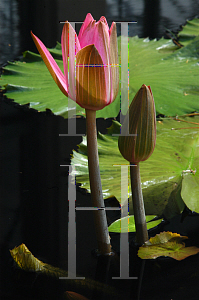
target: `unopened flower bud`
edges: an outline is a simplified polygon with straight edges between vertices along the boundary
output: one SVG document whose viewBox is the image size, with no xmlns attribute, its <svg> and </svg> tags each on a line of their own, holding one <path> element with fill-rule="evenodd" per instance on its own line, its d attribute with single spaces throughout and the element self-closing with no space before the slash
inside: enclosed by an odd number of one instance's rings
<svg viewBox="0 0 199 300">
<path fill-rule="evenodd" d="M 118 143 L 119 149 L 123 157 L 130 162 L 135 163 L 146 160 L 150 157 L 154 150 L 156 139 L 156 117 L 154 101 L 152 93 L 150 86 L 142 85 L 142 86 L 137 93 L 134 98 L 129 108 L 129 110 L 125 118 L 122 126 L 121 135 L 119 136 Z"/>
</svg>

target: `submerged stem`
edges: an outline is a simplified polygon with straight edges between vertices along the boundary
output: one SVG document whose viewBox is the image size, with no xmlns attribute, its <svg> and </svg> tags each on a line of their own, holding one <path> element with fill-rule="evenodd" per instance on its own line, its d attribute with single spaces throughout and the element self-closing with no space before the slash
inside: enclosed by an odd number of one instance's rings
<svg viewBox="0 0 199 300">
<path fill-rule="evenodd" d="M 141 245 L 148 240 L 148 235 L 146 221 L 144 205 L 142 192 L 141 185 L 140 172 L 139 167 L 139 163 L 137 163 L 137 166 L 132 163 L 129 164 L 131 165 L 130 168 L 131 183 L 132 197 L 133 203 L 134 215 L 136 230 L 136 238 L 137 243 Z"/>
<path fill-rule="evenodd" d="M 92 203 L 93 207 L 97 207 L 100 208 L 94 211 L 95 226 L 97 238 L 98 245 L 98 249 L 101 254 L 110 254 L 111 252 L 110 238 L 109 236 L 107 222 L 105 209 L 100 209 L 106 207 L 105 206 L 102 191 L 100 172 L 99 165 L 98 151 L 97 142 L 96 117 L 96 111 L 86 109 L 86 119 L 87 141 L 88 159 L 89 175 L 91 194 Z"/>
</svg>

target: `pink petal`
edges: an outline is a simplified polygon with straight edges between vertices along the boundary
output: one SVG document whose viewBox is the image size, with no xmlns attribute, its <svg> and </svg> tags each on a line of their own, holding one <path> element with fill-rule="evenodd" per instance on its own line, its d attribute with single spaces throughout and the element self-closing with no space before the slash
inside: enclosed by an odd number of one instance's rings
<svg viewBox="0 0 199 300">
<path fill-rule="evenodd" d="M 110 63 L 111 69 L 110 67 L 111 79 L 111 89 L 110 102 L 112 103 L 115 99 L 118 93 L 119 87 L 119 67 L 118 54 L 117 35 L 116 24 L 113 22 L 110 29 L 110 38 L 109 51 Z"/>
<path fill-rule="evenodd" d="M 32 37 L 35 44 L 42 58 L 48 69 L 54 80 L 62 92 L 67 96 L 68 96 L 68 89 L 66 84 L 65 77 L 52 56 L 40 39 L 31 32 Z"/>
<path fill-rule="evenodd" d="M 80 42 L 81 45 L 81 43 L 82 37 L 84 32 L 90 23 L 94 21 L 94 20 L 91 14 L 89 13 L 88 13 L 84 21 L 84 22 L 81 27 L 79 33 L 78 38 Z"/>
<path fill-rule="evenodd" d="M 81 48 L 79 42 L 77 35 L 70 23 L 66 22 L 64 25 L 62 33 L 61 41 L 62 49 L 62 54 L 63 60 L 64 70 L 66 81 L 68 87 L 68 91 L 69 97 L 75 101 L 76 100 L 75 81 L 75 57 Z M 68 56 L 69 58 L 69 71 L 68 68 Z"/>
<path fill-rule="evenodd" d="M 87 23 L 87 27 L 82 31 L 81 36 L 79 33 L 79 36 L 78 36 L 81 47 L 82 48 L 87 46 L 88 45 L 94 44 L 94 42 L 95 26 L 96 23 L 94 19 L 93 21 L 91 21 L 88 25 Z"/>
<path fill-rule="evenodd" d="M 86 47 L 86 46 L 94 44 L 100 55 L 102 59 L 105 70 L 106 84 L 107 105 L 113 102 L 117 95 L 119 87 L 119 69 L 118 60 L 117 43 L 117 39 L 116 24 L 113 22 L 110 31 L 107 21 L 103 15 L 97 23 L 89 13 L 85 20 L 85 25 L 81 28 L 79 36 L 80 43 L 82 48 Z"/>
<path fill-rule="evenodd" d="M 107 105 L 106 102 L 107 97 L 106 96 L 105 68 L 102 65 L 102 59 L 94 45 L 88 45 L 79 51 L 77 55 L 76 82 L 77 98 L 77 102 L 80 106 L 84 108 L 93 110 L 97 110 L 101 109 Z"/>
<path fill-rule="evenodd" d="M 107 25 L 103 22 L 100 21 L 95 27 L 94 42 L 94 44 L 100 55 L 102 59 L 105 71 L 106 89 L 107 101 L 107 105 L 111 103 L 110 95 L 111 97 L 111 83 L 110 72 L 111 65 L 110 67 L 109 50 L 109 30 L 107 29 Z"/>
<path fill-rule="evenodd" d="M 114 22 L 112 22 L 109 32 L 109 35 L 111 35 L 112 31 L 115 30 L 116 23 Z M 116 30 L 116 35 L 117 33 L 117 28 Z"/>
<path fill-rule="evenodd" d="M 90 23 L 87 22 L 87 26 L 82 30 L 81 35 L 78 36 L 81 47 L 81 48 L 94 44 L 100 54 L 103 60 L 104 52 L 104 48 L 107 48 L 109 45 L 109 29 L 108 24 L 105 17 L 101 17 L 99 21 L 96 24 L 96 22 L 93 18 L 91 19 L 87 18 L 90 20 Z M 107 59 L 104 60 L 107 61 Z M 105 44 L 104 42 L 105 39 Z"/>
<path fill-rule="evenodd" d="M 107 31 L 109 32 L 109 27 L 106 19 L 103 15 L 100 19 L 96 24 L 100 23 L 99 22 L 103 22 L 106 26 Z"/>
<path fill-rule="evenodd" d="M 91 21 L 88 25 L 86 29 L 84 31 L 82 35 L 80 43 L 82 48 L 83 48 L 89 45 L 94 44 L 100 55 L 102 59 L 105 70 L 106 82 L 106 86 L 107 104 L 111 103 L 110 102 L 110 75 L 109 54 L 109 30 L 106 23 L 103 21 L 99 21 L 96 23 L 95 21 Z"/>
</svg>

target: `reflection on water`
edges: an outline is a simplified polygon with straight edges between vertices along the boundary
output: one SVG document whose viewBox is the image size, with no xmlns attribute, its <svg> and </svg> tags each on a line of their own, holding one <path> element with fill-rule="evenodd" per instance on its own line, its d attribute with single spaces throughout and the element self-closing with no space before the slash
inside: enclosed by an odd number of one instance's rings
<svg viewBox="0 0 199 300">
<path fill-rule="evenodd" d="M 28 49 L 36 52 L 36 50 L 30 36 L 30 31 L 33 30 L 35 34 L 39 36 L 47 47 L 54 47 L 57 40 L 60 41 L 62 26 L 59 22 L 67 20 L 72 21 L 84 21 L 86 13 L 90 12 L 97 21 L 101 15 L 105 15 L 110 25 L 112 21 L 137 21 L 137 24 L 131 24 L 129 27 L 129 36 L 137 35 L 141 37 L 159 38 L 164 35 L 166 28 L 174 31 L 178 30 L 180 24 L 184 24 L 187 18 L 192 18 L 199 14 L 199 0 L 171 0 L 167 1 L 159 0 L 95 0 L 91 1 L 73 0 L 72 2 L 68 0 L 63 1 L 61 0 L 47 2 L 43 0 L 28 1 L 6 0 L 1 0 L 0 5 L 0 37 L 0 49 L 1 55 L 0 60 L 0 64 L 4 63 L 8 60 L 15 59 L 17 55 Z"/>
<path fill-rule="evenodd" d="M 0 3 L 0 65 L 8 60 L 13 59 L 19 52 L 20 47 L 19 36 L 18 23 L 19 25 L 19 17 L 18 10 L 17 1 L 13 0 L 1 0 Z"/>
<path fill-rule="evenodd" d="M 137 21 L 137 24 L 133 24 L 129 29 L 129 36 L 137 35 L 140 37 L 158 38 L 163 37 L 166 29 L 174 30 L 174 31 L 178 30 L 180 24 L 184 24 L 186 20 L 195 17 L 199 12 L 199 0 L 179 0 L 175 1 L 171 0 L 170 1 L 158 0 L 141 0 L 143 1 L 135 0 L 106 0 L 106 15 L 109 20 L 132 21 Z"/>
</svg>

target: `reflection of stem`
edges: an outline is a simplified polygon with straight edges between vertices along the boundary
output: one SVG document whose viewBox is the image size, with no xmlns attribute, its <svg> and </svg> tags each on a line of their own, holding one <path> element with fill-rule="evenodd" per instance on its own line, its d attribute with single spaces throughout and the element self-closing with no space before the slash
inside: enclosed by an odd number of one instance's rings
<svg viewBox="0 0 199 300">
<path fill-rule="evenodd" d="M 97 264 L 96 268 L 95 281 L 103 284 L 107 284 L 108 282 L 109 272 L 111 256 L 99 255 L 97 258 Z M 92 299 L 95 300 L 101 300 L 105 298 L 105 294 L 103 290 L 99 291 L 99 289 L 94 289 L 92 295 Z"/>
<path fill-rule="evenodd" d="M 141 288 L 142 282 L 144 271 L 145 264 L 146 260 L 144 260 L 146 259 L 142 260 L 141 264 L 141 268 L 140 273 L 138 287 L 137 296 L 137 300 L 140 300 Z"/>
<path fill-rule="evenodd" d="M 132 197 L 133 203 L 134 215 L 136 230 L 136 239 L 137 243 L 141 245 L 148 240 L 148 235 L 146 222 L 144 205 L 141 186 L 140 172 L 139 167 L 139 163 L 137 163 L 137 166 L 132 163 L 129 164 L 134 166 L 130 166 L 131 183 Z"/>
<path fill-rule="evenodd" d="M 104 208 L 105 206 L 103 198 L 101 182 L 98 153 L 97 141 L 96 120 L 96 111 L 86 109 L 86 117 L 87 139 L 88 160 L 90 184 L 92 203 L 93 207 Z M 94 210 L 94 215 L 96 231 L 98 245 L 98 249 L 101 254 L 110 254 L 111 252 L 110 238 L 109 237 L 107 223 L 105 209 L 100 209 L 95 211 Z"/>
</svg>

